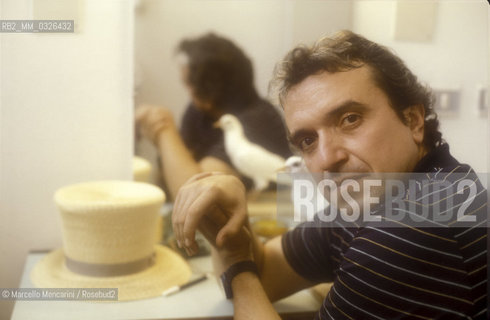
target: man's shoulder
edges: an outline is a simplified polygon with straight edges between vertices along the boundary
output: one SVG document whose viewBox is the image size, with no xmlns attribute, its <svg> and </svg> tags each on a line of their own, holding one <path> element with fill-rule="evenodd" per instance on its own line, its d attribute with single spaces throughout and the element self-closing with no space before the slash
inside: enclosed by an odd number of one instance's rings
<svg viewBox="0 0 490 320">
<path fill-rule="evenodd" d="M 464 170 L 463 166 L 468 166 L 463 164 L 453 157 L 450 151 L 449 145 L 446 143 L 437 146 L 428 151 L 420 161 L 418 162 L 413 171 L 416 173 L 423 173 L 446 172 L 451 172 L 455 170 L 459 171 Z"/>
<path fill-rule="evenodd" d="M 195 120 L 204 118 L 204 116 L 205 116 L 203 112 L 199 110 L 191 104 L 189 104 L 184 111 L 182 118 L 182 122 L 191 121 L 195 121 Z"/>
<path fill-rule="evenodd" d="M 469 165 L 461 163 L 452 158 L 450 162 L 434 162 L 430 171 L 412 173 L 407 180 L 404 198 L 400 201 L 392 201 L 394 205 L 390 205 L 389 212 L 403 212 L 404 221 L 408 221 L 416 226 L 433 228 L 462 227 L 467 228 L 479 225 L 486 219 L 487 205 L 487 191 L 483 182 L 485 178 L 475 172 Z"/>
<path fill-rule="evenodd" d="M 191 104 L 190 103 L 184 112 L 182 117 L 181 124 L 181 134 L 187 134 L 192 136 L 195 140 L 197 135 L 209 135 L 208 139 L 215 140 L 217 135 L 221 131 L 213 127 L 214 120 L 204 112 L 198 109 Z"/>
</svg>

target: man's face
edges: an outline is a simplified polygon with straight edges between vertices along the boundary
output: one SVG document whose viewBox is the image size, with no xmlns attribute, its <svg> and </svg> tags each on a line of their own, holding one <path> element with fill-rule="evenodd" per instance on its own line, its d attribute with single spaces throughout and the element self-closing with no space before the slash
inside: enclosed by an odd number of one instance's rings
<svg viewBox="0 0 490 320">
<path fill-rule="evenodd" d="M 186 65 L 182 65 L 180 68 L 180 73 L 182 82 L 186 88 L 188 92 L 191 97 L 193 105 L 198 109 L 205 112 L 211 112 L 213 108 L 212 106 L 213 105 L 208 102 L 201 99 L 194 93 L 194 89 L 187 79 L 188 79 L 189 73 L 189 67 Z"/>
<path fill-rule="evenodd" d="M 405 125 L 396 114 L 389 104 L 389 100 L 385 93 L 374 84 L 369 67 L 364 66 L 344 72 L 331 73 L 325 72 L 310 76 L 292 88 L 284 99 L 284 107 L 286 123 L 290 133 L 291 142 L 300 149 L 301 153 L 310 172 L 320 173 L 329 172 L 359 173 L 388 172 L 411 172 L 424 153 L 422 146 L 423 134 L 423 108 L 410 108 L 410 114 L 407 115 L 412 124 Z"/>
</svg>

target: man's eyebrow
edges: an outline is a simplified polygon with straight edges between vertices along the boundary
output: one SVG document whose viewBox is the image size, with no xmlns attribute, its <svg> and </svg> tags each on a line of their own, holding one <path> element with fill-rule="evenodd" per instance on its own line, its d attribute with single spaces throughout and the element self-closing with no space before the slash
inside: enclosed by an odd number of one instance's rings
<svg viewBox="0 0 490 320">
<path fill-rule="evenodd" d="M 298 147 L 300 139 L 305 136 L 312 133 L 310 130 L 300 129 L 291 134 L 288 130 L 288 133 L 287 138 L 290 144 L 294 146 L 294 147 Z"/>
<path fill-rule="evenodd" d="M 328 112 L 323 115 L 320 115 L 325 121 L 329 123 L 336 120 L 342 115 L 350 111 L 359 112 L 367 110 L 368 106 L 360 102 L 353 100 L 346 100 Z M 293 132 L 288 132 L 288 139 L 292 145 L 297 145 L 298 140 L 302 137 L 312 133 L 312 130 L 306 129 L 300 129 Z"/>
<path fill-rule="evenodd" d="M 335 119 L 342 115 L 343 114 L 350 111 L 359 112 L 364 111 L 368 109 L 367 105 L 357 101 L 353 100 L 348 100 L 343 102 L 322 116 L 325 120 L 331 119 Z"/>
</svg>

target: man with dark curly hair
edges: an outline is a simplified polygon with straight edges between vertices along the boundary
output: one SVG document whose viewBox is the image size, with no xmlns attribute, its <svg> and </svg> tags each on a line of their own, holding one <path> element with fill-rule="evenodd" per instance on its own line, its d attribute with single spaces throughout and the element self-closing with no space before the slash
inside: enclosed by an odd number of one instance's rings
<svg viewBox="0 0 490 320">
<path fill-rule="evenodd" d="M 239 176 L 224 148 L 223 132 L 212 125 L 224 114 L 233 114 L 239 119 L 249 140 L 285 158 L 291 155 L 282 118 L 277 110 L 267 101 L 259 97 L 255 88 L 252 63 L 242 50 L 228 39 L 210 33 L 194 39 L 183 40 L 176 49 L 183 62 L 181 66 L 182 79 L 189 92 L 192 101 L 184 113 L 180 133 L 175 124 L 171 112 L 164 107 L 150 106 L 140 106 L 136 111 L 136 120 L 143 135 L 150 139 L 158 149 L 164 181 L 174 198 L 180 186 L 193 175 L 202 172 L 221 171 Z M 250 180 L 244 177 L 240 177 L 249 188 L 252 184 Z"/>
<path fill-rule="evenodd" d="M 277 66 L 272 84 L 284 110 L 290 141 L 300 151 L 309 172 L 332 175 L 341 194 L 349 193 L 355 185 L 369 181 L 366 177 L 394 174 L 396 178 L 408 174 L 401 180 L 401 198 L 390 198 L 388 188 L 375 206 L 362 206 L 363 214 L 354 219 L 356 201 L 349 201 L 351 212 L 333 196 L 329 207 L 317 213 L 315 218 L 262 245 L 249 228 L 244 187 L 235 177 L 218 173 L 197 175 L 182 187 L 175 205 L 172 219 L 177 242 L 192 255 L 198 249 L 193 235 L 198 228 L 215 245 L 221 266 L 223 284 L 228 297 L 233 298 L 235 319 L 279 319 L 270 302 L 312 285 L 324 282 L 334 282 L 315 319 L 485 319 L 487 307 L 486 243 L 487 195 L 475 172 L 467 165 L 460 163 L 450 155 L 448 145 L 442 139 L 429 90 L 420 84 L 416 77 L 395 54 L 386 48 L 350 31 L 343 31 L 331 37 L 321 39 L 311 47 L 301 46 L 292 50 Z M 332 220 L 324 219 L 339 209 L 341 218 Z M 368 218 L 374 213 L 378 220 Z"/>
</svg>

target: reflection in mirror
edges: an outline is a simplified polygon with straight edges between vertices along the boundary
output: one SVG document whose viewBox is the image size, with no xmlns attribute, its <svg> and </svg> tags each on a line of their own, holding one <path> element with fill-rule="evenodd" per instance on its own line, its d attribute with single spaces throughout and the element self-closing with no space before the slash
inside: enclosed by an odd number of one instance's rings
<svg viewBox="0 0 490 320">
<path fill-rule="evenodd" d="M 421 81 L 438 90 L 458 90 L 458 112 L 449 116 L 441 114 L 440 119 L 443 137 L 451 146 L 452 153 L 459 159 L 470 164 L 479 172 L 488 171 L 488 135 L 486 118 L 478 115 L 478 89 L 487 86 L 487 33 L 483 32 L 487 19 L 482 3 L 437 2 L 410 4 L 394 1 L 181 1 L 147 1 L 141 0 L 135 12 L 135 106 L 147 104 L 165 107 L 171 114 L 176 126 L 181 127 L 183 114 L 193 98 L 182 79 L 181 64 L 176 49 L 183 39 L 195 38 L 211 32 L 231 40 L 247 54 L 253 64 L 255 88 L 260 96 L 266 97 L 268 85 L 275 63 L 281 59 L 288 50 L 301 43 L 309 44 L 321 37 L 343 29 L 349 29 L 395 50 Z M 157 148 L 146 139 L 139 139 L 136 144 L 136 153 L 150 160 L 155 168 L 159 169 Z M 419 28 L 414 28 L 412 16 L 423 13 L 424 19 Z M 151 181 L 162 184 L 161 173 L 155 169 Z M 481 151 L 480 156 L 473 156 L 475 143 Z"/>
</svg>

